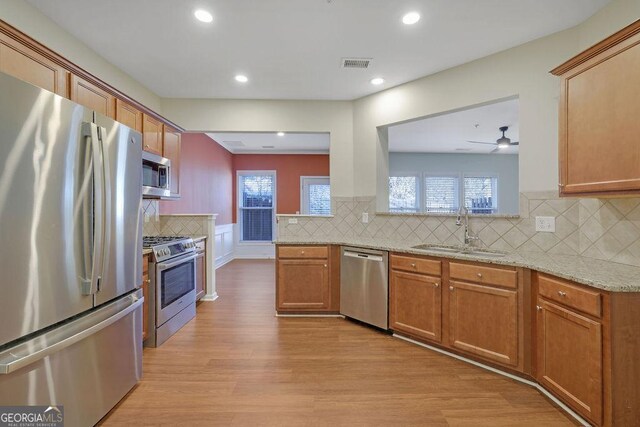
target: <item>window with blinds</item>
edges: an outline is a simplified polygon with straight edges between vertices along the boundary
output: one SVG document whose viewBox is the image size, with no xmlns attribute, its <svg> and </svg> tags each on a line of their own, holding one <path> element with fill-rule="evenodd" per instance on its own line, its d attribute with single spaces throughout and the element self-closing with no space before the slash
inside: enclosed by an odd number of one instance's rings
<svg viewBox="0 0 640 427">
<path fill-rule="evenodd" d="M 242 171 L 238 173 L 238 203 L 240 231 L 240 240 L 249 242 L 254 241 L 273 241 L 274 219 L 275 181 L 275 172 L 264 172 Z"/>
<path fill-rule="evenodd" d="M 454 213 L 458 211 L 459 207 L 459 178 L 456 176 L 426 176 L 424 179 L 425 211 L 433 213 Z"/>
<path fill-rule="evenodd" d="M 389 210 L 392 212 L 418 212 L 420 207 L 419 204 L 418 193 L 418 176 L 389 176 Z"/>
<path fill-rule="evenodd" d="M 301 213 L 311 215 L 331 215 L 330 181 L 329 177 L 301 177 Z"/>
<path fill-rule="evenodd" d="M 464 176 L 464 205 L 468 208 L 470 213 L 484 214 L 488 214 L 497 212 L 497 177 L 487 176 Z"/>
</svg>

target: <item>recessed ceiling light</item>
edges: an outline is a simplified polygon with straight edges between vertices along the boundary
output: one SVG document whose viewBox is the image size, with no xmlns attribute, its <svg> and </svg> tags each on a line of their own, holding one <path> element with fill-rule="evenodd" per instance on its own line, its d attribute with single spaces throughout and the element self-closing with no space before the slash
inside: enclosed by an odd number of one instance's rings
<svg viewBox="0 0 640 427">
<path fill-rule="evenodd" d="M 380 85 L 384 83 L 384 79 L 379 77 L 378 78 L 374 78 L 369 82 L 374 85 Z"/>
<path fill-rule="evenodd" d="M 285 135 L 285 133 L 281 131 L 279 132 L 277 132 L 277 136 L 281 137 Z"/>
<path fill-rule="evenodd" d="M 244 83 L 248 82 L 248 77 L 244 75 L 236 75 L 235 78 L 235 80 L 239 82 Z"/>
<path fill-rule="evenodd" d="M 202 9 L 199 9 L 194 12 L 194 16 L 200 21 L 202 22 L 209 23 L 213 21 L 213 17 L 212 14 L 207 11 Z"/>
<path fill-rule="evenodd" d="M 416 23 L 420 20 L 420 14 L 417 12 L 409 12 L 403 16 L 402 21 L 405 25 L 412 25 Z"/>
</svg>

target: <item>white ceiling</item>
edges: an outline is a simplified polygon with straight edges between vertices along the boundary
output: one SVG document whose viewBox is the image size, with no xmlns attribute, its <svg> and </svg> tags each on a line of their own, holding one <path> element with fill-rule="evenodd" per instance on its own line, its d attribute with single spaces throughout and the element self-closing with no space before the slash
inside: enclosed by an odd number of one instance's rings
<svg viewBox="0 0 640 427">
<path fill-rule="evenodd" d="M 497 145 L 474 144 L 466 141 L 494 142 L 502 135 L 498 128 L 502 126 L 510 126 L 505 135 L 513 141 L 519 141 L 519 105 L 518 98 L 487 105 L 430 117 L 389 127 L 389 152 L 396 152 L 463 153 L 470 154 L 489 154 Z M 518 146 L 512 146 L 495 152 L 501 154 L 518 154 Z"/>
<path fill-rule="evenodd" d="M 277 133 L 242 133 L 234 132 L 232 133 L 216 132 L 206 134 L 211 138 L 233 154 L 239 154 L 329 154 L 330 138 L 330 133 L 286 133 L 282 136 L 278 136 Z M 263 148 L 266 146 L 271 146 L 274 148 Z"/>
<path fill-rule="evenodd" d="M 323 99 L 350 100 L 494 53 L 578 24 L 610 1 L 602 0 L 284 0 L 27 0 L 108 60 L 163 97 L 271 99 Z M 340 69 L 340 58 L 352 56 L 374 58 L 368 70 Z M 214 15 L 214 23 L 206 24 L 194 20 L 193 13 L 196 8 L 205 8 Z M 409 11 L 419 11 L 423 18 L 413 26 L 402 25 L 401 16 Z M 383 76 L 387 81 L 381 86 L 370 85 L 369 79 Z M 246 74 L 250 80 L 244 85 L 232 78 L 239 73 Z"/>
</svg>

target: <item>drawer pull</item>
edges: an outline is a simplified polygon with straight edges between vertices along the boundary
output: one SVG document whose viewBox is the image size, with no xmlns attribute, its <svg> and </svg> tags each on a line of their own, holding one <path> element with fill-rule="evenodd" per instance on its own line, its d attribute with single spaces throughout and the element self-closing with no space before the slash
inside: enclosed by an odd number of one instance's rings
<svg viewBox="0 0 640 427">
<path fill-rule="evenodd" d="M 305 253 L 304 249 L 303 251 L 302 249 L 301 254 L 304 255 Z"/>
<path fill-rule="evenodd" d="M 438 288 L 440 286 L 439 283 L 434 283 L 434 287 Z"/>
<path fill-rule="evenodd" d="M 453 285 L 452 287 L 451 285 L 449 288 L 450 291 L 453 291 L 454 289 Z"/>
<path fill-rule="evenodd" d="M 538 305 L 537 304 L 536 308 L 538 311 L 542 311 L 542 307 Z"/>
<path fill-rule="evenodd" d="M 325 269 L 327 266 L 327 264 L 324 264 Z"/>
<path fill-rule="evenodd" d="M 477 273 L 478 278 L 482 278 L 482 273 Z"/>
<path fill-rule="evenodd" d="M 567 295 L 566 292 L 560 291 L 558 291 L 558 295 L 562 297 L 565 297 Z"/>
<path fill-rule="evenodd" d="M 416 264 L 415 263 L 411 263 L 411 267 L 416 268 Z"/>
</svg>

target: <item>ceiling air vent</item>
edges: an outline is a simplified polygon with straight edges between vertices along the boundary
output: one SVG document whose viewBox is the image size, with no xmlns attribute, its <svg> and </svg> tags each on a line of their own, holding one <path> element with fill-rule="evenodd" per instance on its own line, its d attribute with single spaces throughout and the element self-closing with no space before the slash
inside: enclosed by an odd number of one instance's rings
<svg viewBox="0 0 640 427">
<path fill-rule="evenodd" d="M 243 147 L 246 145 L 241 141 L 223 141 L 224 144 L 230 147 Z"/>
<path fill-rule="evenodd" d="M 272 145 L 263 145 L 262 148 L 265 149 L 273 149 L 276 147 Z"/>
<path fill-rule="evenodd" d="M 367 69 L 372 61 L 372 58 L 342 58 L 341 63 L 342 61 L 342 68 L 361 69 Z"/>
</svg>

